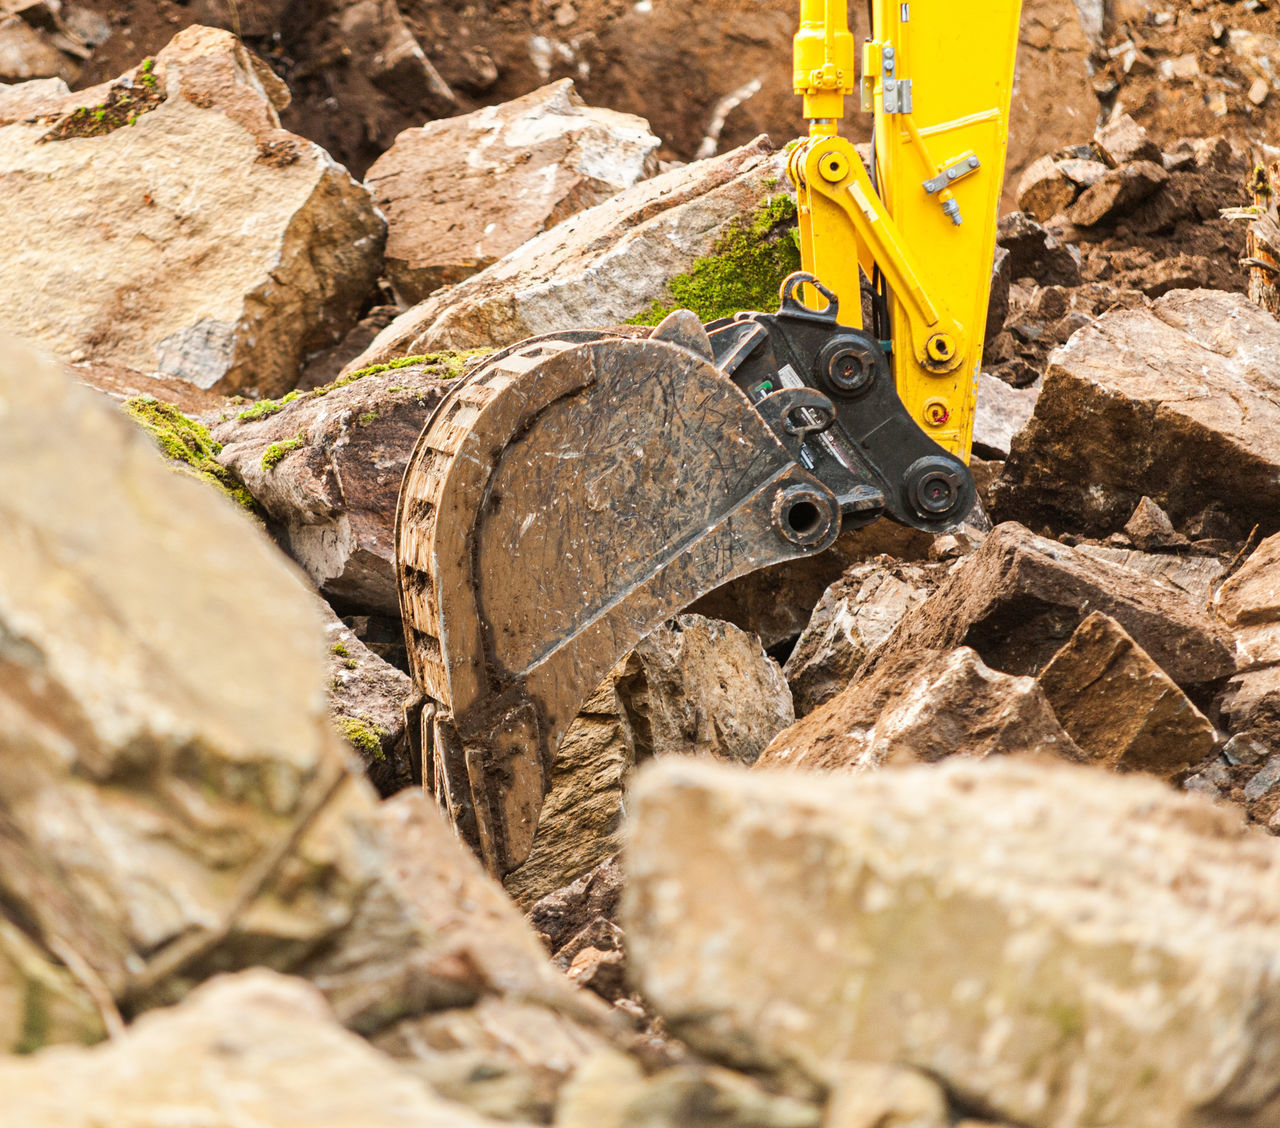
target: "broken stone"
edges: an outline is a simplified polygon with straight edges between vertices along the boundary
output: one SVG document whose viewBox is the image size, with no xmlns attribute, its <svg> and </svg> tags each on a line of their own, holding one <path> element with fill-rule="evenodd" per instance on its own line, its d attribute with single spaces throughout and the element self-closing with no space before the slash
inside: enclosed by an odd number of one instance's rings
<svg viewBox="0 0 1280 1128">
<path fill-rule="evenodd" d="M 1139 550 L 1148 551 L 1164 548 L 1183 547 L 1187 544 L 1186 538 L 1176 532 L 1167 514 L 1150 498 L 1144 495 L 1140 500 L 1128 522 L 1124 525 L 1124 532 Z"/>
<path fill-rule="evenodd" d="M 622 889 L 623 877 L 621 868 L 615 858 L 609 858 L 569 884 L 542 897 L 529 910 L 529 920 L 553 953 L 558 952 L 574 937 L 600 919 L 611 921 L 615 918 Z"/>
<path fill-rule="evenodd" d="M 925 652 L 881 665 L 872 676 L 853 684 L 797 724 L 779 734 L 759 761 L 760 767 L 784 767 L 831 771 L 863 771 L 891 764 L 935 761 L 954 755 L 977 757 L 1025 752 L 1041 752 L 1078 760 L 1083 758 L 1057 720 L 1033 678 L 1011 676 L 989 669 L 972 649 L 963 647 L 945 654 Z"/>
<path fill-rule="evenodd" d="M 592 946 L 581 949 L 575 956 L 565 973 L 570 981 L 610 1002 L 617 1000 L 626 994 L 624 953 L 617 949 L 603 950 Z"/>
<path fill-rule="evenodd" d="M 1206 256 L 1179 254 L 1155 262 L 1138 273 L 1134 283 L 1149 297 L 1156 298 L 1175 289 L 1196 289 L 1206 286 L 1211 273 L 1211 262 Z"/>
<path fill-rule="evenodd" d="M 1029 166 L 1022 175 L 1017 187 L 1017 203 L 1019 210 L 1041 221 L 1045 221 L 1062 212 L 1075 200 L 1078 190 L 1076 184 L 1059 169 L 1051 156 L 1044 156 Z"/>
<path fill-rule="evenodd" d="M 1202 290 L 1170 292 L 1149 307 L 1106 314 L 1052 355 L 1033 417 L 1016 441 L 993 496 L 996 516 L 1099 536 L 1121 529 L 1144 494 L 1162 507 L 1178 529 L 1186 531 L 1206 509 L 1217 508 L 1228 530 L 1243 540 L 1255 524 L 1267 535 L 1280 527 L 1280 382 L 1270 358 L 1280 352 L 1280 322 L 1241 295 Z"/>
<path fill-rule="evenodd" d="M 1125 567 L 1189 598 L 1198 608 L 1207 609 L 1219 583 L 1227 571 L 1227 565 L 1214 556 L 1177 555 L 1166 553 L 1149 553 L 1107 545 L 1084 543 L 1074 546 L 1082 555 Z"/>
<path fill-rule="evenodd" d="M 1073 158 L 1057 161 L 1057 168 L 1070 180 L 1081 188 L 1088 188 L 1105 177 L 1107 170 L 1107 166 L 1101 162 L 1088 159 Z"/>
<path fill-rule="evenodd" d="M 736 772 L 719 765 L 666 759 L 638 778 L 629 810 L 625 923 L 636 982 L 680 1036 L 698 1051 L 738 1062 L 790 1066 L 833 1086 L 849 1061 L 912 1062 L 966 1106 L 984 1108 L 993 1119 L 1043 1128 L 1080 1122 L 1079 1108 L 1098 1108 L 1098 1121 L 1138 1128 L 1226 1122 L 1259 1128 L 1273 1121 L 1271 1016 L 1280 1001 L 1271 971 L 1280 955 L 1280 853 L 1231 813 L 1151 779 L 999 757 L 841 778 L 793 773 Z M 1186 1036 L 1189 1029 L 1218 1031 L 1213 1039 Z M 1116 999 L 1142 999 L 1141 1006 L 1116 1006 Z"/>
<path fill-rule="evenodd" d="M 796 715 L 803 717 L 840 692 L 851 680 L 872 651 L 887 638 L 907 611 L 928 596 L 946 571 L 933 564 L 903 563 L 887 557 L 872 562 L 854 565 L 824 593 L 789 657 L 783 671 L 791 688 Z"/>
<path fill-rule="evenodd" d="M 224 393 L 279 394 L 295 385 L 303 357 L 337 340 L 354 323 L 379 271 L 385 227 L 366 191 L 320 148 L 280 128 L 276 102 L 288 95 L 266 66 L 256 63 L 230 32 L 193 26 L 181 32 L 148 65 L 104 86 L 51 100 L 42 113 L 0 128 L 0 182 L 8 204 L 0 254 L 11 267 L 0 278 L 0 323 L 65 360 L 100 360 Z"/>
<path fill-rule="evenodd" d="M 394 521 L 401 480 L 410 454 L 421 430 L 449 387 L 447 381 L 462 371 L 464 357 L 424 359 L 273 401 L 259 401 L 212 430 L 223 447 L 218 461 L 232 471 L 267 514 L 269 527 L 281 545 L 326 596 L 348 608 L 400 616 L 394 569 Z"/>
<path fill-rule="evenodd" d="M 1037 679 L 1062 726 L 1085 754 L 1101 765 L 1116 771 L 1145 771 L 1168 779 L 1208 756 L 1216 742 L 1215 729 L 1166 674 L 1114 619 L 1096 612 L 1084 620 L 1067 643 L 1042 670 Z"/>
<path fill-rule="evenodd" d="M 251 1124 L 265 1128 L 396 1128 L 413 1122 L 440 1128 L 496 1128 L 496 1123 L 444 1099 L 361 1038 L 342 1029 L 313 985 L 263 969 L 218 978 L 193 992 L 182 1005 L 144 1015 L 117 1040 L 93 1049 L 65 1047 L 28 1057 L 0 1057 L 0 1101 L 10 1122 L 29 1128 L 91 1128 L 105 1124 Z"/>
<path fill-rule="evenodd" d="M 666 284 L 743 232 L 777 192 L 785 158 L 770 148 L 766 137 L 721 156 L 683 166 L 643 182 L 558 224 L 476 275 L 408 310 L 387 327 L 349 370 L 412 353 L 480 346 L 502 347 L 531 336 L 573 328 L 619 324 L 673 300 Z M 784 205 L 778 209 L 780 232 L 790 215 Z M 766 289 L 777 290 L 771 279 Z"/>
<path fill-rule="evenodd" d="M 688 613 L 658 628 L 621 662 L 601 684 L 570 727 L 556 754 L 551 789 L 544 806 L 530 859 L 506 877 L 505 886 L 517 903 L 526 908 L 617 852 L 624 788 L 633 766 L 647 757 L 669 755 L 706 755 L 744 763 L 754 762 L 771 738 L 795 719 L 789 689 L 778 665 L 764 654 L 757 639 L 731 625 Z"/>
<path fill-rule="evenodd" d="M 405 732 L 404 704 L 413 692 L 412 679 L 368 649 L 355 633 L 329 611 L 326 631 L 328 650 L 328 696 L 330 713 L 338 732 L 361 758 L 367 775 L 382 796 L 387 796 L 413 784 Z"/>
<path fill-rule="evenodd" d="M 891 638 L 872 656 L 872 665 L 920 650 L 949 650 L 962 645 L 972 646 L 992 668 L 1016 675 L 1037 674 L 1088 615 L 1099 609 L 1118 621 L 1178 685 L 1205 693 L 1235 670 L 1232 646 L 1225 632 L 1182 595 L 1129 569 L 1093 558 L 1058 542 L 1036 536 L 1021 526 L 1009 523 L 997 526 L 978 550 L 961 564 L 929 598 L 907 614 Z"/>
<path fill-rule="evenodd" d="M 1094 144 L 1106 162 L 1113 168 L 1139 161 L 1161 163 L 1160 149 L 1143 128 L 1129 114 L 1120 114 L 1094 133 Z"/>
<path fill-rule="evenodd" d="M 0 12 L 0 83 L 23 83 L 27 81 L 50 78 L 72 81 L 79 71 L 51 40 L 48 34 L 33 27 L 17 15 L 6 15 Z"/>
<path fill-rule="evenodd" d="M 1149 197 L 1166 183 L 1169 175 L 1160 164 L 1149 161 L 1138 161 L 1110 171 L 1100 180 L 1084 191 L 1065 213 L 1068 220 L 1077 227 L 1090 227 L 1118 218 Z"/>
<path fill-rule="evenodd" d="M 1001 217 L 998 227 L 998 244 L 1010 252 L 1010 276 L 1015 279 L 1029 277 L 1042 285 L 1077 286 L 1081 283 L 1081 258 L 1078 250 L 1069 244 L 1063 244 L 1029 216 L 1022 212 L 1015 212 Z"/>
<path fill-rule="evenodd" d="M 563 79 L 512 101 L 459 116 L 442 118 L 403 132 L 367 172 L 366 183 L 389 224 L 385 267 L 402 308 L 425 299 L 432 291 L 470 276 L 576 212 L 600 203 L 657 171 L 656 152 L 660 143 L 641 117 L 587 106 L 575 92 L 572 79 Z"/>
<path fill-rule="evenodd" d="M 1011 279 L 1011 256 L 1007 248 L 997 244 L 993 261 L 986 323 L 984 333 L 984 343 L 989 344 L 1002 330 L 1009 311 L 1009 294 Z"/>
<path fill-rule="evenodd" d="M 949 1124 L 946 1096 L 933 1080 L 912 1068 L 868 1063 L 849 1063 L 842 1071 L 827 1107 L 824 1128 L 946 1128 Z"/>
<path fill-rule="evenodd" d="M 979 375 L 977 404 L 974 421 L 973 440 L 974 448 L 980 456 L 1001 460 L 1007 458 L 1013 438 L 1031 418 L 1040 389 L 1038 383 L 1026 388 L 1016 388 L 982 371 Z"/>
<path fill-rule="evenodd" d="M 1263 540 L 1235 574 L 1222 585 L 1214 599 L 1214 611 L 1234 633 L 1240 671 L 1230 682 L 1222 706 L 1229 728 L 1270 749 L 1280 749 L 1280 566 L 1280 534 Z"/>
</svg>

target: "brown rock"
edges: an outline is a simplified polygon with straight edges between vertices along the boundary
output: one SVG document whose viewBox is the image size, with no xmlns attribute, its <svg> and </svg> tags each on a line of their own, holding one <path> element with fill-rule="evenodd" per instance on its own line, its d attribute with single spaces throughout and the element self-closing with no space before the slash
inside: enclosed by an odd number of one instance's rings
<svg viewBox="0 0 1280 1128">
<path fill-rule="evenodd" d="M 1280 535 L 1273 535 L 1262 542 L 1234 575 L 1221 586 L 1214 600 L 1215 613 L 1235 634 L 1240 671 L 1229 683 L 1223 707 L 1231 732 L 1244 734 L 1268 748 L 1280 751 Z"/>
<path fill-rule="evenodd" d="M 566 972 L 570 981 L 610 1002 L 617 1000 L 626 994 L 625 971 L 625 957 L 622 951 L 614 949 L 604 950 L 594 947 L 584 947 L 575 955 Z"/>
<path fill-rule="evenodd" d="M 653 303 L 670 304 L 667 281 L 691 269 L 698 258 L 710 255 L 721 240 L 741 231 L 767 200 L 778 193 L 784 160 L 763 137 L 720 157 L 682 166 L 643 182 L 547 230 L 488 268 L 400 315 L 348 369 L 355 369 L 411 353 L 481 346 L 501 347 L 538 334 L 588 326 L 620 324 L 649 310 Z M 790 239 L 781 225 L 775 237 Z M 683 233 L 679 242 L 670 237 L 672 230 Z"/>
<path fill-rule="evenodd" d="M 1090 227 L 1117 219 L 1155 193 L 1167 182 L 1169 175 L 1161 164 L 1148 160 L 1134 162 L 1113 170 L 1082 193 L 1078 199 L 1066 210 L 1066 218 L 1077 227 Z"/>
<path fill-rule="evenodd" d="M 790 686 L 797 716 L 804 716 L 840 692 L 852 679 L 865 660 L 891 633 L 909 609 L 928 596 L 946 572 L 946 567 L 937 564 L 903 563 L 884 556 L 872 562 L 854 565 L 834 584 L 825 591 L 783 669 Z"/>
<path fill-rule="evenodd" d="M 1280 322 L 1239 295 L 1200 290 L 1170 292 L 1149 307 L 1106 314 L 1052 355 L 1034 416 L 1013 447 L 995 495 L 995 515 L 1102 536 L 1123 526 L 1144 494 L 1167 511 L 1175 527 L 1186 532 L 1208 509 L 1217 512 L 1228 529 L 1242 540 L 1256 524 L 1266 535 L 1280 528 L 1280 380 L 1268 357 L 1280 352 Z"/>
<path fill-rule="evenodd" d="M 616 917 L 618 903 L 622 892 L 623 874 L 616 858 L 609 858 L 569 884 L 542 897 L 529 910 L 529 922 L 545 939 L 552 952 L 557 952 L 573 938 L 600 919 L 611 921 Z"/>
<path fill-rule="evenodd" d="M 268 516 L 271 532 L 326 596 L 348 607 L 400 615 L 394 575 L 394 520 L 401 478 L 416 439 L 464 358 L 435 359 L 369 374 L 356 380 L 253 405 L 213 429 L 223 448 L 218 460 L 241 480 Z"/>
<path fill-rule="evenodd" d="M 1227 565 L 1215 556 L 1195 555 L 1179 555 L 1165 552 L 1149 553 L 1108 545 L 1081 543 L 1075 549 L 1082 555 L 1130 569 L 1157 583 L 1190 599 L 1198 609 L 1208 609 L 1215 591 L 1227 570 Z"/>
<path fill-rule="evenodd" d="M 1183 546 L 1187 544 L 1186 538 L 1176 532 L 1167 514 L 1149 497 L 1143 495 L 1123 531 L 1138 549 L 1145 551 Z"/>
<path fill-rule="evenodd" d="M 895 633 L 871 659 L 876 664 L 923 649 L 944 650 L 969 644 L 992 668 L 1019 675 L 1038 673 L 1088 614 L 1100 609 L 1117 620 L 1180 686 L 1206 690 L 1234 671 L 1232 647 L 1224 632 L 1185 597 L 1130 570 L 1091 557 L 1008 522 L 997 527 L 977 550 L 927 599 L 905 617 Z"/>
<path fill-rule="evenodd" d="M 1112 169 L 1138 161 L 1161 163 L 1161 153 L 1159 147 L 1148 135 L 1145 129 L 1127 114 L 1122 114 L 1098 129 L 1094 135 L 1094 144 Z"/>
<path fill-rule="evenodd" d="M 842 1070 L 827 1107 L 824 1128 L 946 1128 L 949 1124 L 946 1096 L 937 1083 L 919 1071 L 905 1067 L 861 1062 L 850 1064 Z"/>
<path fill-rule="evenodd" d="M 1114 619 L 1096 612 L 1084 620 L 1067 643 L 1040 673 L 1037 679 L 1062 726 L 1085 754 L 1104 767 L 1119 771 L 1143 771 L 1169 778 L 1204 759 L 1217 743 L 1214 728 L 1164 672 Z"/>
<path fill-rule="evenodd" d="M 1017 205 L 1020 210 L 1041 221 L 1045 221 L 1062 212 L 1075 200 L 1078 190 L 1076 184 L 1059 169 L 1051 156 L 1043 156 L 1027 167 L 1018 182 L 1017 193 Z"/>
<path fill-rule="evenodd" d="M 1060 241 L 1024 212 L 1012 212 L 1000 218 L 998 226 L 998 245 L 1008 250 L 1010 255 L 1010 274 L 1013 279 L 1029 277 L 1044 286 L 1078 286 L 1081 282 L 1081 258 L 1077 249 Z"/>
<path fill-rule="evenodd" d="M 1032 677 L 1012 677 L 988 668 L 971 648 L 962 647 L 948 653 L 923 652 L 880 665 L 870 677 L 852 685 L 810 715 L 776 737 L 759 761 L 760 768 L 785 767 L 832 771 L 862 770 L 917 761 L 933 762 L 954 755 L 975 757 L 1026 752 L 1054 754 L 1072 760 L 1082 756 L 1060 725 Z"/>
<path fill-rule="evenodd" d="M 511 252 L 548 227 L 627 188 L 657 171 L 656 151 L 660 143 L 641 117 L 586 106 L 566 78 L 514 100 L 460 116 L 443 118 L 399 134 L 393 146 L 370 167 L 365 181 L 389 224 L 385 267 L 402 307 L 419 302 L 441 286 L 456 283 Z"/>
<path fill-rule="evenodd" d="M 0 323 L 65 360 L 106 362 L 223 393 L 277 395 L 296 385 L 303 357 L 339 339 L 354 322 L 377 276 L 386 229 L 367 192 L 319 147 L 281 128 L 278 110 L 289 101 L 283 85 L 228 32 L 192 25 L 156 55 L 154 65 L 67 98 L 54 92 L 44 109 L 0 128 L 0 181 L 6 197 L 6 222 L 0 230 L 0 255 L 11 267 L 0 276 Z"/>
</svg>

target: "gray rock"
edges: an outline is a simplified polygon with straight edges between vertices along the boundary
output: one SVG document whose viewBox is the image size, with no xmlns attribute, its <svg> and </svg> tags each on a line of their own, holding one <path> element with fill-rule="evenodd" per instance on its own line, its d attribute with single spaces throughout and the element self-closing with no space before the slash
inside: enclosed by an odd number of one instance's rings
<svg viewBox="0 0 1280 1128">
<path fill-rule="evenodd" d="M 995 377 L 984 372 L 979 374 L 979 384 L 973 436 L 974 448 L 982 457 L 999 460 L 1007 458 L 1014 437 L 1032 417 L 1040 389 L 1039 382 L 1025 388 L 1015 388 Z"/>
</svg>

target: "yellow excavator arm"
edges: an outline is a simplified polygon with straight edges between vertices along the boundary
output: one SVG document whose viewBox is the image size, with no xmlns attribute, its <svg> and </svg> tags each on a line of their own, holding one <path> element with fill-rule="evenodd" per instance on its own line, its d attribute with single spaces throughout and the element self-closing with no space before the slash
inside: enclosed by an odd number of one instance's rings
<svg viewBox="0 0 1280 1128">
<path fill-rule="evenodd" d="M 532 846 L 561 737 L 601 679 L 650 630 L 712 589 L 758 569 L 822 552 L 841 533 L 884 516 L 930 532 L 954 527 L 970 512 L 975 492 L 967 466 L 1005 148 L 1019 0 L 962 5 L 942 0 L 872 1 L 873 37 L 864 45 L 860 82 L 845 9 L 829 0 L 803 0 L 793 62 L 810 134 L 790 154 L 788 169 L 797 194 L 803 269 L 784 281 L 777 312 L 746 311 L 705 325 L 690 311 L 675 311 L 650 333 L 583 329 L 544 336 L 501 351 L 451 389 L 420 436 L 406 471 L 397 512 L 397 577 L 412 675 L 421 695 L 408 721 L 421 778 L 491 870 L 503 875 L 523 863 Z M 845 98 L 857 91 L 876 120 L 870 169 L 838 131 Z"/>
<path fill-rule="evenodd" d="M 939 445 L 968 461 L 1007 143 L 1009 113 L 1020 16 L 1020 0 L 989 0 L 965 5 L 949 0 L 872 1 L 873 36 L 863 44 L 860 105 L 876 116 L 870 171 L 838 130 L 846 96 L 854 94 L 853 43 L 843 2 L 801 0 L 801 25 L 794 42 L 794 84 L 809 122 L 809 137 L 791 153 L 788 170 L 797 192 L 803 266 L 839 297 L 840 323 L 862 329 L 862 278 L 872 281 L 877 303 L 887 307 L 893 366 L 899 396 L 909 413 Z"/>
</svg>

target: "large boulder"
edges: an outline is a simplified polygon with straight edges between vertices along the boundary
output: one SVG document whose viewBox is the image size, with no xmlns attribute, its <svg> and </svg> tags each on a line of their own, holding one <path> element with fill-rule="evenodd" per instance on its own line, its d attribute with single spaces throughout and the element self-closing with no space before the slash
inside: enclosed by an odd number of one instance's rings
<svg viewBox="0 0 1280 1128">
<path fill-rule="evenodd" d="M 105 402 L 26 350 L 6 342 L 0 352 L 0 519 L 8 538 L 0 560 L 0 864 L 0 918 L 19 923 L 44 963 L 73 970 L 74 985 L 28 960 L 23 991 L 0 969 L 0 1031 L 14 1030 L 14 1010 L 39 1016 L 40 980 L 49 978 L 50 1020 L 28 1024 L 27 1049 L 49 1038 L 86 1038 L 118 1008 L 134 1013 L 174 1000 L 213 972 L 260 964 L 303 974 L 321 987 L 344 1024 L 369 1033 L 416 1014 L 512 991 L 583 1012 L 517 912 L 419 791 L 380 806 L 333 731 L 324 698 L 324 643 L 313 593 L 251 521 L 207 486 L 170 472 L 148 438 Z M 102 1017 L 85 1022 L 85 992 Z"/>
<path fill-rule="evenodd" d="M 1277 1123 L 1275 1027 L 1280 1007 L 1280 855 L 1270 839 L 1247 831 L 1237 816 L 1151 779 L 1000 757 L 841 777 L 740 771 L 722 766 L 667 759 L 638 778 L 630 803 L 624 919 L 637 984 L 682 1039 L 720 1061 L 795 1069 L 833 1085 L 847 1062 L 861 1060 L 913 1066 L 943 1084 L 958 1105 L 1031 1128 L 1229 1124 L 1259 1128 Z"/>
<path fill-rule="evenodd" d="M 1088 615 L 1100 609 L 1120 623 L 1177 684 L 1209 695 L 1235 668 L 1232 642 L 1223 630 L 1181 593 L 1132 569 L 1113 564 L 1034 534 L 1010 522 L 997 527 L 976 552 L 963 561 L 929 598 L 908 613 L 892 636 L 872 655 L 871 666 L 920 649 L 946 650 L 963 644 L 973 647 L 989 666 L 1007 673 L 1027 675 L 1038 673 Z"/>
<path fill-rule="evenodd" d="M 798 252 L 790 236 L 795 206 L 779 187 L 785 160 L 763 137 L 720 157 L 690 164 L 645 181 L 561 223 L 455 287 L 440 292 L 397 318 L 349 368 L 386 361 L 410 353 L 488 346 L 501 347 L 538 334 L 570 329 L 609 326 L 652 312 L 653 307 L 681 304 L 688 293 L 668 284 L 687 277 L 703 262 L 702 275 L 690 285 L 738 308 L 776 308 L 778 284 L 799 265 Z M 699 309 L 700 314 L 719 315 L 716 309 Z"/>
<path fill-rule="evenodd" d="M 922 652 L 880 666 L 873 675 L 852 685 L 775 738 L 758 761 L 760 768 L 783 767 L 831 771 L 864 771 L 895 764 L 936 761 L 955 755 L 972 757 L 1039 752 L 1077 761 L 1084 758 L 1059 722 L 1034 678 L 1012 676 L 988 668 L 971 648 L 962 647 L 948 653 Z"/>
<path fill-rule="evenodd" d="M 993 503 L 998 517 L 1092 533 L 1116 532 L 1124 526 L 1144 494 L 1159 504 L 1180 530 L 1207 528 L 1245 536 L 1255 524 L 1268 534 L 1280 528 L 1280 380 L 1273 358 L 1280 352 L 1280 321 L 1236 293 L 1179 290 L 1166 294 L 1149 307 L 1106 314 L 1053 354 L 1031 422 L 1016 437 Z"/>
<path fill-rule="evenodd" d="M 496 1128 L 497 1123 L 441 1098 L 427 1085 L 338 1023 L 318 990 L 303 981 L 260 969 L 220 977 L 195 991 L 181 1005 L 145 1015 L 118 1040 L 94 1049 L 58 1047 L 27 1058 L 0 1058 L 0 1100 L 7 1122 L 27 1128 L 93 1128 L 108 1124 L 251 1124 L 258 1128 L 400 1128 L 411 1123 L 440 1128 Z"/>
<path fill-rule="evenodd" d="M 456 117 L 443 118 L 403 132 L 366 173 L 366 183 L 389 224 L 385 269 L 398 298 L 405 306 L 417 303 L 442 286 L 458 282 L 513 251 L 544 230 L 657 172 L 658 141 L 641 117 L 586 106 L 567 78 L 511 101 Z"/>
<path fill-rule="evenodd" d="M 0 128 L 0 186 L 7 201 L 7 220 L 0 234 L 0 255 L 8 265 L 0 280 L 0 324 L 70 361 L 92 358 L 225 393 L 277 394 L 295 386 L 302 358 L 337 339 L 354 323 L 378 273 L 385 227 L 365 189 L 318 147 L 282 129 L 277 111 L 289 101 L 282 83 L 228 32 L 195 26 L 179 33 L 164 51 L 113 82 L 68 96 L 52 93 Z"/>
<path fill-rule="evenodd" d="M 262 401 L 242 410 L 212 430 L 222 447 L 217 460 L 241 481 L 266 514 L 271 532 L 326 596 L 344 606 L 399 616 L 394 567 L 394 521 L 401 480 L 416 439 L 449 387 L 447 381 L 461 373 L 465 358 L 444 356 L 353 375 L 307 393 L 291 393 L 279 400 Z"/>
</svg>

